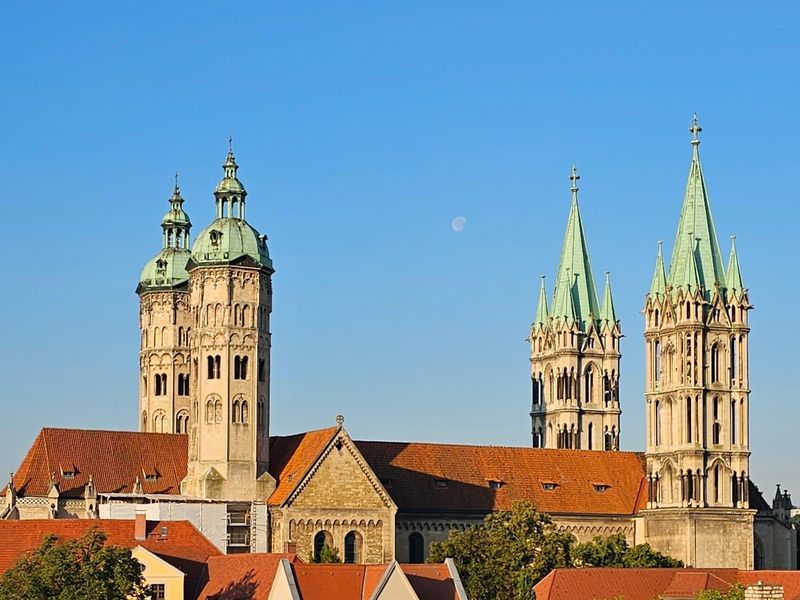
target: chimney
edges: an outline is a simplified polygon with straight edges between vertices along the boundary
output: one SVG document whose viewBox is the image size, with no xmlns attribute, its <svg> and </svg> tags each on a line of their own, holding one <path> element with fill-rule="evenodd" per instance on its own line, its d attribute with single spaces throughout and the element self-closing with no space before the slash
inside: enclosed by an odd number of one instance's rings
<svg viewBox="0 0 800 600">
<path fill-rule="evenodd" d="M 135 514 L 135 522 L 134 533 L 136 541 L 145 541 L 147 537 L 147 523 L 146 512 L 137 510 Z"/>
<path fill-rule="evenodd" d="M 289 541 L 284 543 L 284 553 L 289 554 L 295 554 L 297 553 L 297 549 L 296 542 Z"/>
</svg>

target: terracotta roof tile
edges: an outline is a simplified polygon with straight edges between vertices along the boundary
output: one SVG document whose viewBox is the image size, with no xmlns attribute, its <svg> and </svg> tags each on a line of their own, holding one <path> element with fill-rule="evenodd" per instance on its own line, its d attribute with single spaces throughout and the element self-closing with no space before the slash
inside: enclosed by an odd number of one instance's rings
<svg viewBox="0 0 800 600">
<path fill-rule="evenodd" d="M 737 571 L 736 569 L 654 569 L 586 568 L 588 569 L 555 569 L 533 587 L 538 600 L 595 600 L 599 598 L 609 598 L 622 597 L 626 600 L 650 600 L 661 597 L 693 599 L 703 590 L 727 590 L 729 586 L 742 578 L 743 574 L 755 574 L 754 580 L 768 581 L 760 575 L 768 572 Z M 800 585 L 800 572 L 771 572 L 796 574 L 795 578 Z M 787 600 L 798 600 L 787 594 Z"/>
<path fill-rule="evenodd" d="M 44 496 L 48 492 L 51 475 L 55 476 L 61 497 L 80 498 L 91 474 L 97 492 L 108 493 L 113 492 L 130 493 L 138 475 L 144 493 L 180 494 L 180 480 L 186 475 L 187 459 L 187 435 L 94 430 L 43 428 L 38 435 L 14 476 L 14 484 L 21 496 Z M 75 469 L 75 476 L 64 476 L 62 472 L 64 468 Z M 155 474 L 157 479 L 150 481 L 145 476 L 146 472 Z"/>
<path fill-rule="evenodd" d="M 147 521 L 147 540 L 139 541 L 135 539 L 133 520 L 86 520 L 82 519 L 56 520 L 0 520 L 0 538 L 5 542 L 0 545 L 0 574 L 14 565 L 24 553 L 31 552 L 40 545 L 46 535 L 52 533 L 60 539 L 76 539 L 93 527 L 98 527 L 107 535 L 107 544 L 133 548 L 140 545 L 168 562 L 185 573 L 185 590 L 187 598 L 193 597 L 204 572 L 207 559 L 221 554 L 189 521 Z M 162 527 L 166 529 L 166 537 L 161 536 Z"/>
<path fill-rule="evenodd" d="M 294 578 L 302 600 L 330 600 L 334 598 L 338 600 L 363 600 L 363 596 L 365 576 L 368 569 L 380 569 L 381 574 L 386 568 L 385 564 L 377 567 L 369 567 L 362 565 L 339 564 L 335 565 L 311 564 L 297 564 L 293 566 Z"/>
<path fill-rule="evenodd" d="M 245 554 L 216 556 L 208 558 L 207 580 L 198 596 L 198 600 L 267 600 L 281 559 L 286 559 L 293 563 L 301 562 L 295 554 L 270 554 L 258 553 L 256 554 Z"/>
<path fill-rule="evenodd" d="M 736 580 L 746 586 L 755 584 L 759 582 L 770 585 L 781 585 L 784 589 L 784 596 L 785 600 L 800 600 L 800 571 L 757 570 L 759 571 L 739 571 Z"/>
<path fill-rule="evenodd" d="M 270 474 L 276 479 L 277 487 L 268 500 L 270 505 L 280 505 L 289 497 L 308 472 L 327 445 L 339 430 L 338 426 L 319 430 L 284 437 L 274 436 L 270 438 Z"/>
<path fill-rule="evenodd" d="M 459 600 L 457 592 L 448 568 L 443 564 L 402 564 L 400 566 L 420 600 Z"/>
<path fill-rule="evenodd" d="M 531 502 L 541 510 L 553 514 L 600 514 L 631 515 L 644 507 L 647 501 L 645 472 L 642 455 L 638 453 L 565 450 L 417 443 L 358 441 L 356 445 L 385 486 L 400 510 L 428 510 L 485 513 L 494 510 L 509 509 L 515 502 L 525 500 Z M 597 491 L 597 483 L 609 485 L 604 491 Z M 548 483 L 555 483 L 554 489 L 545 489 Z"/>
</svg>

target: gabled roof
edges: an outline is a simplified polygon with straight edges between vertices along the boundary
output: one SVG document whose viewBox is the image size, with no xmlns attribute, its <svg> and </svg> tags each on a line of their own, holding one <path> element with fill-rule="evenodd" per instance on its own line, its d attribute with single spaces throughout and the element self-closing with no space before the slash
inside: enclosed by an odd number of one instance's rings
<svg viewBox="0 0 800 600">
<path fill-rule="evenodd" d="M 409 565 L 400 565 L 396 563 L 372 565 L 334 564 L 305 564 L 299 562 L 291 565 L 292 574 L 302 600 L 371 600 L 387 576 L 395 569 L 399 569 L 408 581 L 416 597 L 420 600 L 460 600 L 448 567 L 443 564 Z"/>
<path fill-rule="evenodd" d="M 658 294 L 662 295 L 665 293 L 666 285 L 666 277 L 662 249 L 663 244 L 660 240 L 658 243 L 658 252 L 650 289 L 650 294 L 654 295 Z"/>
<path fill-rule="evenodd" d="M 81 498 L 90 475 L 98 493 L 130 493 L 138 476 L 144 493 L 159 494 L 179 494 L 181 481 L 187 470 L 188 435 L 119 431 L 43 428 L 38 435 L 14 476 L 14 484 L 21 496 L 47 496 L 52 476 L 57 484 L 60 497 Z M 74 476 L 64 476 L 62 471 L 75 468 Z M 152 471 L 157 475 L 154 481 L 144 476 Z"/>
<path fill-rule="evenodd" d="M 547 449 L 419 443 L 358 441 L 357 446 L 400 510 L 458 513 L 487 513 L 494 510 L 508 510 L 517 501 L 531 501 L 539 510 L 553 514 L 592 514 L 631 515 L 645 507 L 647 502 L 645 472 L 642 455 L 638 453 Z M 605 491 L 598 491 L 595 485 L 599 482 L 610 485 Z M 545 489 L 544 483 L 555 483 L 555 489 Z"/>
<path fill-rule="evenodd" d="M 545 283 L 545 277 L 541 276 L 541 281 L 539 297 L 536 313 L 533 323 L 533 327 L 544 327 L 548 322 L 549 313 L 547 299 Z"/>
<path fill-rule="evenodd" d="M 295 554 L 282 554 L 254 553 L 250 554 L 223 555 L 210 557 L 207 562 L 207 580 L 199 591 L 198 600 L 215 600 L 228 599 L 235 600 L 239 598 L 267 599 L 275 577 L 281 559 L 285 559 L 292 563 L 301 562 Z"/>
<path fill-rule="evenodd" d="M 668 278 L 668 283 L 675 288 L 695 271 L 700 284 L 708 291 L 713 289 L 715 282 L 719 282 L 721 288 L 725 288 L 725 274 L 720 250 L 699 156 L 699 140 L 697 135 L 701 130 L 695 116 L 690 130 L 693 134 L 692 144 L 693 154 L 671 260 Z M 696 265 L 688 264 L 696 260 Z"/>
<path fill-rule="evenodd" d="M 14 542 L 0 544 L 0 574 L 14 565 L 24 553 L 31 552 L 41 544 L 45 536 L 52 533 L 62 540 L 78 538 L 95 526 L 107 535 L 107 544 L 131 548 L 141 546 L 182 571 L 186 574 L 185 583 L 186 598 L 193 597 L 205 568 L 205 564 L 209 557 L 219 556 L 220 552 L 189 521 L 147 521 L 147 536 L 145 540 L 135 540 L 135 524 L 133 520 L 44 519 L 40 520 L 0 520 L 0 539 Z M 162 537 L 162 528 L 167 531 Z"/>
<path fill-rule="evenodd" d="M 276 436 L 270 437 L 270 474 L 275 478 L 277 485 L 269 500 L 269 505 L 279 505 L 288 499 L 321 455 L 323 451 L 339 431 L 340 427 L 337 426 L 284 437 Z"/>
<path fill-rule="evenodd" d="M 745 289 L 741 273 L 735 241 L 735 236 L 731 236 L 731 249 L 726 276 L 728 288 L 741 294 Z"/>
<path fill-rule="evenodd" d="M 610 329 L 614 328 L 617 322 L 616 313 L 611 289 L 610 278 L 610 273 L 606 271 L 606 275 L 603 304 L 599 316 L 600 321 L 605 322 Z"/>
</svg>

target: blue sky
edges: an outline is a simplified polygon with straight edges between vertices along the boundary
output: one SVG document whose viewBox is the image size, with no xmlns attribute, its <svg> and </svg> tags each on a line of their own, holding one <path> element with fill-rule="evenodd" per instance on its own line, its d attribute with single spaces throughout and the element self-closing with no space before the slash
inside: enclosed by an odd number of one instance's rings
<svg viewBox="0 0 800 600">
<path fill-rule="evenodd" d="M 701 153 L 723 254 L 735 232 L 745 281 L 751 291 L 751 439 L 753 479 L 771 496 L 776 481 L 799 493 L 800 476 L 783 461 L 794 452 L 798 396 L 791 378 L 797 323 L 791 310 L 798 295 L 796 178 L 800 128 L 798 5 L 789 2 L 623 3 L 421 2 L 385 3 L 84 3 L 78 5 L 19 3 L 5 7 L 1 26 L 3 218 L 0 311 L 4 333 L 0 469 L 14 470 L 41 426 L 133 429 L 137 422 L 137 279 L 142 266 L 161 247 L 159 226 L 177 169 L 195 234 L 212 219 L 212 192 L 231 136 L 248 192 L 248 219 L 268 237 L 274 265 L 272 432 L 282 434 L 332 425 L 338 412 L 355 438 L 523 445 L 529 444 L 529 362 L 525 339 L 533 316 L 540 273 L 553 279 L 569 204 L 569 167 L 575 161 L 581 174 L 581 205 L 596 276 L 610 269 L 623 330 L 622 448 L 644 448 L 642 307 L 660 238 L 670 254 L 690 159 L 688 120 L 697 110 L 703 127 Z M 460 234 L 450 228 L 457 215 L 468 219 Z"/>
</svg>

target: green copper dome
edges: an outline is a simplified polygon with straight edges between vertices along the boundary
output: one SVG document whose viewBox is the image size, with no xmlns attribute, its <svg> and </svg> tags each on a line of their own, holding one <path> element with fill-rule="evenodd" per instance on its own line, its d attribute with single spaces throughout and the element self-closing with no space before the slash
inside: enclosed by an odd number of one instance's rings
<svg viewBox="0 0 800 600">
<path fill-rule="evenodd" d="M 177 173 L 172 197 L 170 199 L 170 208 L 162 220 L 163 247 L 159 253 L 147 263 L 142 272 L 137 289 L 137 293 L 155 290 L 170 289 L 186 284 L 188 277 L 187 264 L 191 256 L 189 249 L 189 238 L 191 223 L 188 216 L 182 207 L 184 200 L 181 196 L 177 181 Z"/>
<path fill-rule="evenodd" d="M 167 247 L 148 262 L 142 271 L 137 289 L 137 293 L 162 289 L 171 289 L 185 284 L 188 280 L 187 264 L 191 255 L 188 249 Z"/>
<path fill-rule="evenodd" d="M 257 231 L 243 219 L 230 217 L 216 218 L 211 224 L 198 235 L 192 247 L 192 265 L 198 265 L 241 263 L 272 269 L 272 262 L 269 255 L 266 243 L 266 236 L 260 236 Z"/>
</svg>

